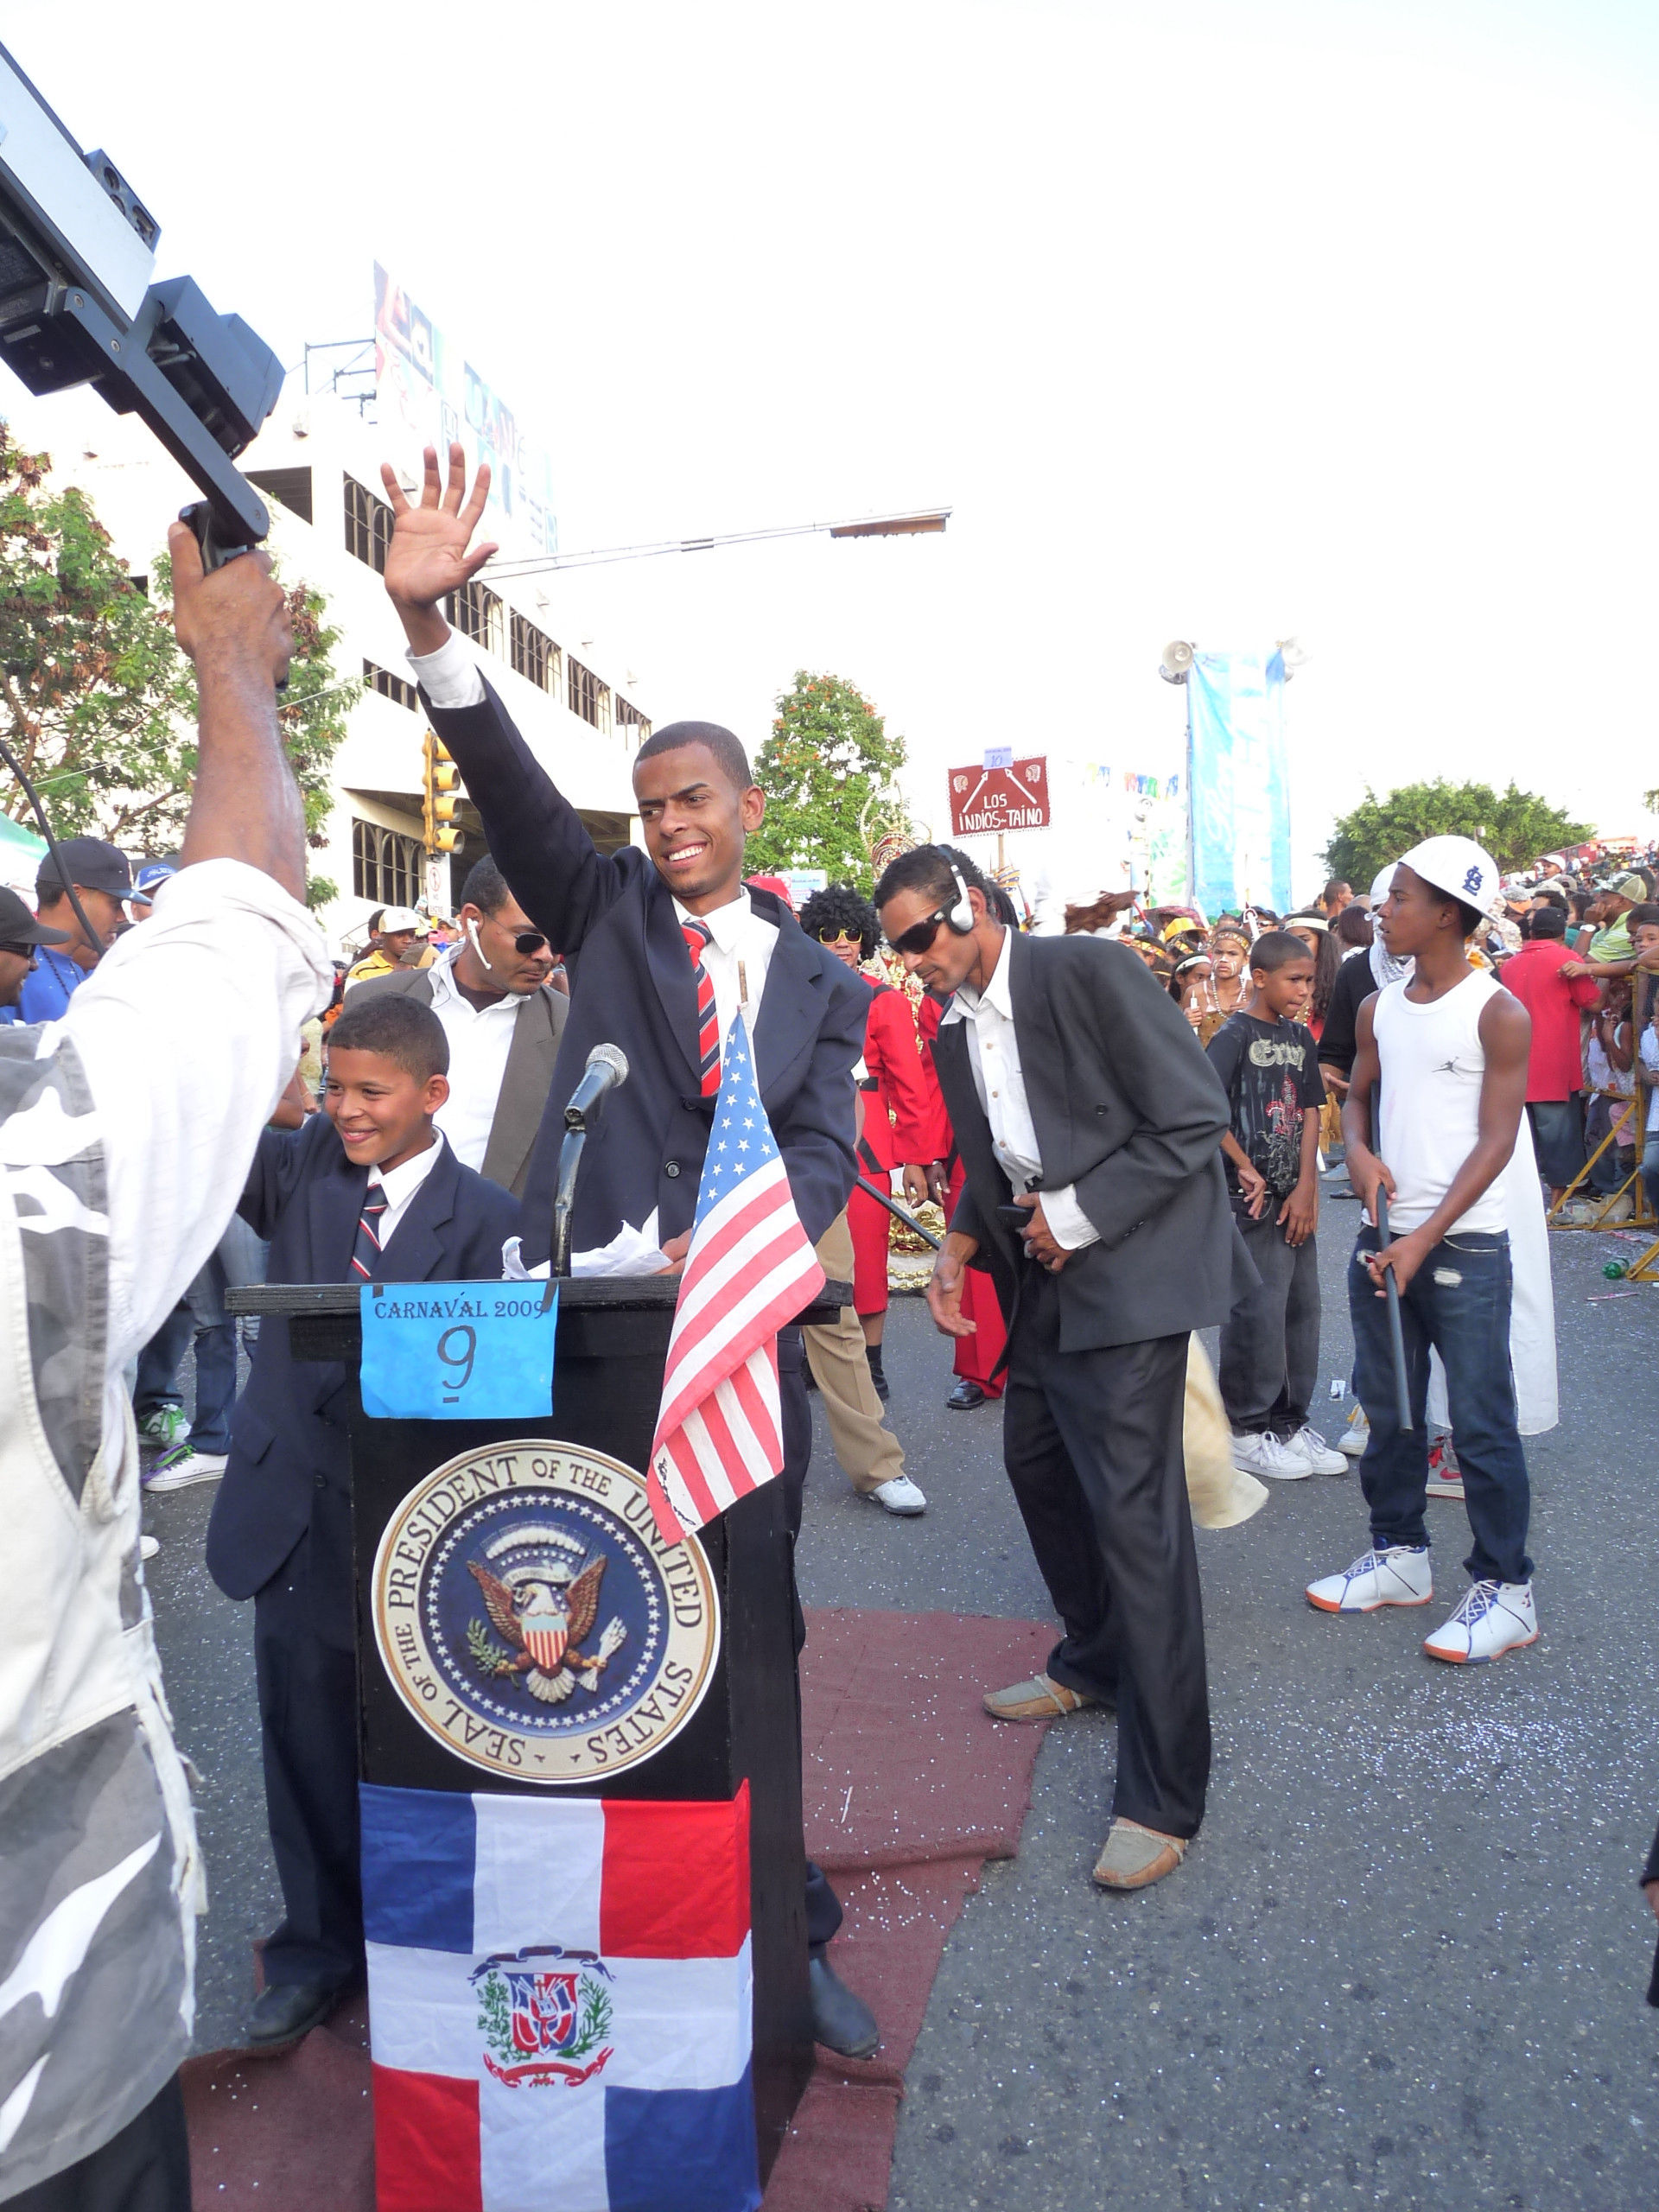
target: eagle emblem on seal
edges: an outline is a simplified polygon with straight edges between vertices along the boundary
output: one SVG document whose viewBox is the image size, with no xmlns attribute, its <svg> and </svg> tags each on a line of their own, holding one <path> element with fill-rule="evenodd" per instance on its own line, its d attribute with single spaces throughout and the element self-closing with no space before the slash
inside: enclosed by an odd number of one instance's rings
<svg viewBox="0 0 1659 2212">
<path fill-rule="evenodd" d="M 477 1618 L 469 1624 L 467 1637 L 469 1656 L 484 1676 L 519 1678 L 532 1695 L 546 1704 L 563 1703 L 579 1687 L 591 1694 L 596 1692 L 600 1675 L 627 1634 L 622 1621 L 613 1617 L 590 1652 L 582 1648 L 595 1627 L 607 1557 L 601 1552 L 588 1557 L 581 1542 L 563 1530 L 543 1524 L 533 1524 L 504 1534 L 486 1548 L 484 1557 L 467 1562 L 481 1594 L 490 1623 L 503 1643 L 498 1644 Z"/>
</svg>

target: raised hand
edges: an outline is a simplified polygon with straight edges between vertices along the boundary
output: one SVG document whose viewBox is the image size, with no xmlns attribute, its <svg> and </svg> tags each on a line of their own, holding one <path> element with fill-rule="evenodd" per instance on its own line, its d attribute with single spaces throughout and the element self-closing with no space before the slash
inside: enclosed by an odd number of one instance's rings
<svg viewBox="0 0 1659 2212">
<path fill-rule="evenodd" d="M 450 445 L 447 483 L 441 483 L 436 448 L 425 448 L 423 481 L 419 505 L 410 505 L 390 464 L 382 464 L 382 478 L 395 519 L 385 569 L 385 583 L 416 652 L 430 652 L 443 642 L 448 628 L 438 609 L 441 601 L 468 582 L 499 549 L 491 541 L 472 548 L 471 540 L 484 511 L 492 476 L 487 462 L 480 465 L 468 493 L 463 448 L 457 442 Z"/>
</svg>

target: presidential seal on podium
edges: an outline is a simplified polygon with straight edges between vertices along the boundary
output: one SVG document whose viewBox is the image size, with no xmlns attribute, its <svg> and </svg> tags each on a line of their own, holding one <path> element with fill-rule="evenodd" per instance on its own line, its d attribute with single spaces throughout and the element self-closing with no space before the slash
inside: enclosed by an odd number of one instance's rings
<svg viewBox="0 0 1659 2212">
<path fill-rule="evenodd" d="M 652 1756 L 682 1730 L 702 1700 L 714 1674 L 721 1636 L 718 1596 L 707 1555 L 695 1536 L 670 1546 L 658 1536 L 642 1475 L 609 1455 L 559 1441 L 509 1440 L 452 1458 L 404 1496 L 386 1522 L 373 1559 L 371 1599 L 376 1646 L 395 1692 L 426 1732 L 468 1764 L 528 1785 L 592 1784 Z"/>
</svg>

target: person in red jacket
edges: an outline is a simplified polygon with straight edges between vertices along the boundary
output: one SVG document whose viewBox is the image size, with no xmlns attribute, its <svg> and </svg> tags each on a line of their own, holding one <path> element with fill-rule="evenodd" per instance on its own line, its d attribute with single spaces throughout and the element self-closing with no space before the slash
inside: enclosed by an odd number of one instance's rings
<svg viewBox="0 0 1659 2212">
<path fill-rule="evenodd" d="M 907 1193 L 918 1182 L 925 1196 L 925 1128 L 931 1104 L 914 1016 L 906 994 L 868 976 L 860 976 L 871 993 L 862 1060 L 855 1069 L 861 1112 L 857 1146 L 860 1177 L 885 1192 L 894 1167 L 905 1169 Z M 854 1305 L 862 1326 L 871 1375 L 879 1397 L 885 1401 L 890 1393 L 882 1369 L 882 1344 L 888 1300 L 889 1213 L 855 1185 L 847 1208 L 855 1254 Z M 798 915 L 804 930 L 856 972 L 872 957 L 880 932 L 874 910 L 853 887 L 843 883 L 811 894 Z"/>
<path fill-rule="evenodd" d="M 1532 912 L 1529 938 L 1500 970 L 1499 980 L 1527 1007 L 1532 1022 L 1526 1097 L 1540 1167 L 1550 1185 L 1552 1203 L 1558 1203 L 1583 1166 L 1581 1012 L 1597 1006 L 1600 992 L 1593 976 L 1564 974 L 1563 970 L 1576 964 L 1565 943 L 1567 917 L 1561 909 L 1545 906 Z"/>
</svg>

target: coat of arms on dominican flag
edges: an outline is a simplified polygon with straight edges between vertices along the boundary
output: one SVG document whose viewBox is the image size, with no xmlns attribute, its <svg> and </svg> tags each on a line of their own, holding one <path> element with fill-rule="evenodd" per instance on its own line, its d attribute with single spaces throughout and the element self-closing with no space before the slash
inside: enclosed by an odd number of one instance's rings
<svg viewBox="0 0 1659 2212">
<path fill-rule="evenodd" d="M 826 1277 L 796 1212 L 785 1169 L 759 1094 L 747 1029 L 741 1011 L 731 1024 L 721 1061 L 721 1084 L 702 1173 L 697 1206 L 665 1363 L 664 1384 L 646 1482 L 658 1527 L 665 1541 L 678 1542 L 779 1472 L 784 1459 L 776 1338 L 823 1285 Z"/>
<path fill-rule="evenodd" d="M 399 1789 L 361 1786 L 378 2204 L 388 2212 L 750 2212 L 760 2204 L 753 2088 L 747 1788 L 728 1803 L 563 1800 Z"/>
</svg>

